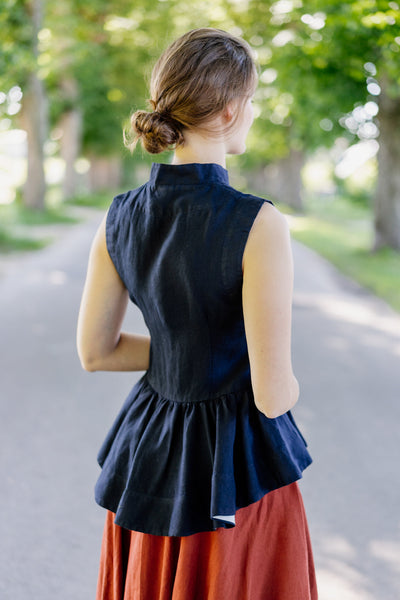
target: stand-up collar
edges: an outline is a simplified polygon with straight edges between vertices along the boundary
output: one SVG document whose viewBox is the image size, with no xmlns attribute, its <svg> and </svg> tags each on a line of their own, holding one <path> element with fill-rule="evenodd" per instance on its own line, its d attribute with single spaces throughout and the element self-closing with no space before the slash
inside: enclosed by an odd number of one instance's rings
<svg viewBox="0 0 400 600">
<path fill-rule="evenodd" d="M 164 185 L 193 185 L 214 182 L 229 185 L 229 180 L 228 171 L 220 165 L 213 163 L 195 163 L 175 165 L 165 164 L 153 163 L 151 168 L 150 179 L 151 186 Z"/>
</svg>

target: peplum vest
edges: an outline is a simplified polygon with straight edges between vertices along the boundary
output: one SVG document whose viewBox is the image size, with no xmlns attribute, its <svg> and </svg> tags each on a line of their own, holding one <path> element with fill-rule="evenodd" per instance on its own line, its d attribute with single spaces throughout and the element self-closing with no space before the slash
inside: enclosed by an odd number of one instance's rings
<svg viewBox="0 0 400 600">
<path fill-rule="evenodd" d="M 268 492 L 298 480 L 311 461 L 305 442 L 290 412 L 271 420 L 256 408 L 253 397 L 242 307 L 242 256 L 252 224 L 264 202 L 271 202 L 236 190 L 230 186 L 227 171 L 218 164 L 197 164 L 179 165 L 152 164 L 149 182 L 136 189 L 115 197 L 109 209 L 106 224 L 106 242 L 111 259 L 129 293 L 130 299 L 141 311 L 151 336 L 150 363 L 148 369 L 129 393 L 99 452 L 98 459 L 101 469 L 95 491 L 96 503 L 116 514 L 115 523 L 121 527 L 155 535 L 184 536 L 221 527 L 234 527 L 236 510 L 259 500 Z"/>
</svg>

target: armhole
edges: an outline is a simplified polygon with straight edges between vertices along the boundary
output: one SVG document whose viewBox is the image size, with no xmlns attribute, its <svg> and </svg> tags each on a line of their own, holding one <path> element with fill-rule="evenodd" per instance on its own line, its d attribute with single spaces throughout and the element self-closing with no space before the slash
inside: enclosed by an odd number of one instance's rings
<svg viewBox="0 0 400 600">
<path fill-rule="evenodd" d="M 108 210 L 105 229 L 106 237 L 106 246 L 111 259 L 118 272 L 120 272 L 117 248 L 117 238 L 121 223 L 124 223 L 121 219 L 121 208 L 129 193 L 124 193 L 114 197 Z"/>
<path fill-rule="evenodd" d="M 246 249 L 251 233 L 263 207 L 268 203 L 274 206 L 272 202 L 271 202 L 267 200 L 259 207 L 259 209 L 255 215 L 253 220 L 249 228 L 248 233 L 244 242 L 243 248 L 242 248 L 240 257 L 240 269 L 243 275 L 243 266 L 244 256 Z"/>
<path fill-rule="evenodd" d="M 125 271 L 124 266 L 124 255 L 121 248 L 118 247 L 118 240 L 120 236 L 121 228 L 126 227 L 128 222 L 124 218 L 124 214 L 120 212 L 124 202 L 128 197 L 129 192 L 116 196 L 113 200 L 108 210 L 105 227 L 106 245 L 109 256 L 121 280 L 128 291 L 130 300 L 135 304 L 138 305 L 137 301 L 131 290 L 127 279 L 128 275 Z M 123 229 L 122 234 L 122 238 L 125 233 Z"/>
<path fill-rule="evenodd" d="M 225 240 L 222 265 L 223 271 L 222 273 L 225 290 L 229 293 L 234 292 L 238 283 L 243 281 L 243 273 L 242 269 L 243 257 L 249 235 L 255 221 L 262 207 L 267 203 L 273 205 L 272 201 L 260 198 L 253 197 L 251 201 L 244 199 L 241 201 L 250 203 L 246 208 L 246 212 L 241 214 L 239 208 L 239 217 Z"/>
<path fill-rule="evenodd" d="M 115 266 L 115 258 L 114 260 L 115 249 L 115 198 L 109 208 L 107 214 L 105 227 L 106 247 L 112 261 Z"/>
</svg>

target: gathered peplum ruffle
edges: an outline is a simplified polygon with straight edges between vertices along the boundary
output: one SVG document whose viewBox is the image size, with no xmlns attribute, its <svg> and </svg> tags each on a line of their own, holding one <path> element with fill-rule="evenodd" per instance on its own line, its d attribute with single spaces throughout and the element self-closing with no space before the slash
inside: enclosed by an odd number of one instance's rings
<svg viewBox="0 0 400 600">
<path fill-rule="evenodd" d="M 152 388 L 145 374 L 132 389 L 99 452 L 98 459 L 102 471 L 96 485 L 96 502 L 116 514 L 115 523 L 124 528 L 156 535 L 184 536 L 203 531 L 211 531 L 221 527 L 234 527 L 236 510 L 260 500 L 267 492 L 292 483 L 302 477 L 302 471 L 312 462 L 305 442 L 296 425 L 290 412 L 275 419 L 266 418 L 255 406 L 251 389 L 228 393 L 213 399 L 197 402 L 168 400 Z"/>
</svg>

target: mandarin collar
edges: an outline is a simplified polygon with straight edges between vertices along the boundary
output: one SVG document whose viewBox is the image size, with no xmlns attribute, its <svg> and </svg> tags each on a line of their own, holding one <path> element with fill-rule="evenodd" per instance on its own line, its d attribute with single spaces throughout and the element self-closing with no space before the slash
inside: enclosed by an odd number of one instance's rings
<svg viewBox="0 0 400 600">
<path fill-rule="evenodd" d="M 149 181 L 152 186 L 163 185 L 193 185 L 214 182 L 229 185 L 229 180 L 228 171 L 223 167 L 214 163 L 194 163 L 174 165 L 168 164 L 153 163 L 151 167 L 150 177 Z"/>
</svg>

